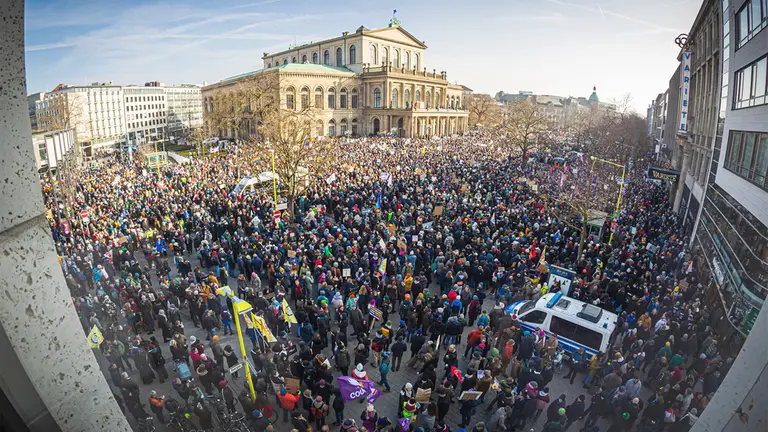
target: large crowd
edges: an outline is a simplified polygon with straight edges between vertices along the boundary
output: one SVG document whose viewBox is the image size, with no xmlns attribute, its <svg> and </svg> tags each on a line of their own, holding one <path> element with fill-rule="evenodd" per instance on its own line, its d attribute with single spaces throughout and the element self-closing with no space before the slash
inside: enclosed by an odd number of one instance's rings
<svg viewBox="0 0 768 432">
<path fill-rule="evenodd" d="M 445 418 L 452 409 L 462 414 L 459 427 L 471 432 L 527 430 L 545 412 L 545 431 L 561 431 L 576 426 L 591 432 L 606 424 L 614 432 L 653 425 L 658 430 L 687 431 L 706 407 L 733 360 L 721 356 L 687 243 L 679 234 L 679 218 L 670 211 L 667 186 L 644 181 L 645 159 L 634 160 L 616 225 L 605 224 L 605 234 L 588 238 L 579 262 L 580 232 L 540 195 L 562 181 L 549 156 L 564 153 L 563 145 L 554 143 L 522 167 L 520 156 L 499 146 L 491 132 L 475 132 L 464 136 L 429 140 L 377 137 L 333 141 L 331 162 L 295 201 L 294 212 L 274 224 L 271 188 L 240 197 L 232 192 L 242 176 L 269 170 L 268 161 L 246 146 L 153 171 L 138 161 L 99 160 L 79 167 L 70 195 L 63 195 L 51 179 L 42 181 L 49 220 L 73 302 L 87 334 L 95 326 L 104 334 L 99 349 L 120 406 L 139 423 L 151 415 L 162 423 L 187 424 L 208 431 L 239 411 L 253 430 L 281 430 L 283 423 L 298 431 L 457 431 Z M 561 290 L 558 284 L 547 286 L 549 268 L 554 264 L 577 273 L 567 295 L 618 314 L 609 349 L 589 357 L 582 350 L 563 355 L 554 333 L 523 331 L 506 306 Z M 253 320 L 241 321 L 248 346 L 256 399 L 247 390 L 234 392 L 230 380 L 243 380 L 242 373 L 227 371 L 241 362 L 240 346 L 220 343 L 219 337 L 236 331 L 233 298 L 222 293 L 224 285 L 254 308 Z M 377 383 L 377 393 L 399 391 L 398 406 L 350 405 L 339 376 Z M 550 395 L 548 387 L 558 367 L 568 368 L 567 381 L 581 380 L 586 391 L 577 397 Z M 143 384 L 170 379 L 177 395 L 144 394 L 129 373 L 135 367 Z M 417 369 L 419 380 L 392 390 L 388 379 L 402 368 Z M 185 336 L 185 323 L 205 329 L 206 339 Z M 457 399 L 463 392 L 479 392 L 480 399 Z M 270 421 L 272 409 L 283 415 L 273 426 Z M 76 216 L 87 208 L 88 221 Z M 651 397 L 640 395 L 644 386 Z"/>
</svg>

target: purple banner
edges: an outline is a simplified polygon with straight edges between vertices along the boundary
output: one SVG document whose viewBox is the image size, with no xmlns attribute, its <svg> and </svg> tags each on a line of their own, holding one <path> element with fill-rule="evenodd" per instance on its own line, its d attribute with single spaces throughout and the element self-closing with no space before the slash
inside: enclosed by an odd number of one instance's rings
<svg viewBox="0 0 768 432">
<path fill-rule="evenodd" d="M 366 380 L 359 380 L 346 376 L 341 376 L 337 378 L 343 401 L 348 402 L 359 399 L 361 397 L 365 396 L 369 403 L 373 403 L 382 395 L 381 391 L 377 389 L 372 381 Z"/>
<path fill-rule="evenodd" d="M 403 432 L 408 432 L 411 420 L 411 416 L 406 418 L 402 418 L 398 420 L 398 422 L 402 431 Z"/>
</svg>

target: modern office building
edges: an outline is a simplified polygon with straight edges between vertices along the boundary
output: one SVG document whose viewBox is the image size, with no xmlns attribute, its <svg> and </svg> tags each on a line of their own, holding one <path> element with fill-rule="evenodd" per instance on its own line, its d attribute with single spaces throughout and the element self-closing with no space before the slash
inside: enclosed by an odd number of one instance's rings
<svg viewBox="0 0 768 432">
<path fill-rule="evenodd" d="M 148 83 L 144 86 L 124 86 L 126 131 L 128 143 L 139 145 L 154 142 L 162 141 L 166 138 L 167 114 L 167 105 L 165 89 L 157 83 Z"/>
<path fill-rule="evenodd" d="M 709 171 L 709 182 L 696 238 L 696 243 L 727 308 L 727 318 L 741 334 L 748 335 L 768 293 L 768 182 L 768 107 L 766 54 L 768 56 L 768 33 L 759 31 L 768 26 L 768 0 L 723 0 L 722 11 L 725 33 L 723 37 L 722 81 L 720 91 L 720 109 L 717 116 L 713 158 Z"/>
<path fill-rule="evenodd" d="M 203 125 L 203 116 L 201 90 L 200 86 L 192 85 L 181 85 L 179 86 L 166 86 L 165 91 L 166 107 L 167 105 L 166 116 L 168 134 L 177 138 L 183 138 L 188 137 L 192 130 L 201 128 Z"/>
</svg>

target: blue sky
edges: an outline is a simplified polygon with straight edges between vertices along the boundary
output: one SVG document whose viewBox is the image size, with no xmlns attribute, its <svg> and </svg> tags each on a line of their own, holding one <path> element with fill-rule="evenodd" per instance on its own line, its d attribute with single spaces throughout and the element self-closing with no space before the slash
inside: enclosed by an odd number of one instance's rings
<svg viewBox="0 0 768 432">
<path fill-rule="evenodd" d="M 371 29 L 386 26 L 395 8 L 403 27 L 428 45 L 424 64 L 429 69 L 446 70 L 449 78 L 482 93 L 529 91 L 545 94 L 587 96 L 595 84 L 602 100 L 617 99 L 630 92 L 633 106 L 643 113 L 652 98 L 665 89 L 676 65 L 677 47 L 673 40 L 678 34 L 688 32 L 702 1 L 695 0 L 511 0 L 387 2 L 364 0 L 313 1 L 309 0 L 180 0 L 158 1 L 130 0 L 26 0 L 26 44 L 28 92 L 49 91 L 59 83 L 80 84 L 109 80 L 117 84 L 142 84 L 150 80 L 171 84 L 212 82 L 261 67 L 261 53 L 286 49 L 291 42 L 303 43 L 334 37 L 363 25 Z"/>
</svg>

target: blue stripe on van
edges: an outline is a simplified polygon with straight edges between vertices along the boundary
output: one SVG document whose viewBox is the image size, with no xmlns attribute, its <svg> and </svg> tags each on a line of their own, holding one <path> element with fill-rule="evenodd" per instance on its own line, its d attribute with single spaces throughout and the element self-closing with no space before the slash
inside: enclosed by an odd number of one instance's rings
<svg viewBox="0 0 768 432">
<path fill-rule="evenodd" d="M 576 352 L 580 347 L 584 349 L 586 354 L 590 357 L 598 353 L 599 352 L 587 346 L 580 344 L 558 335 L 558 343 L 560 347 L 569 352 Z M 536 330 L 536 327 L 525 323 L 521 321 L 517 321 L 520 325 L 521 329 L 529 331 L 532 333 Z M 549 337 L 552 333 L 545 330 L 545 334 Z"/>
</svg>

